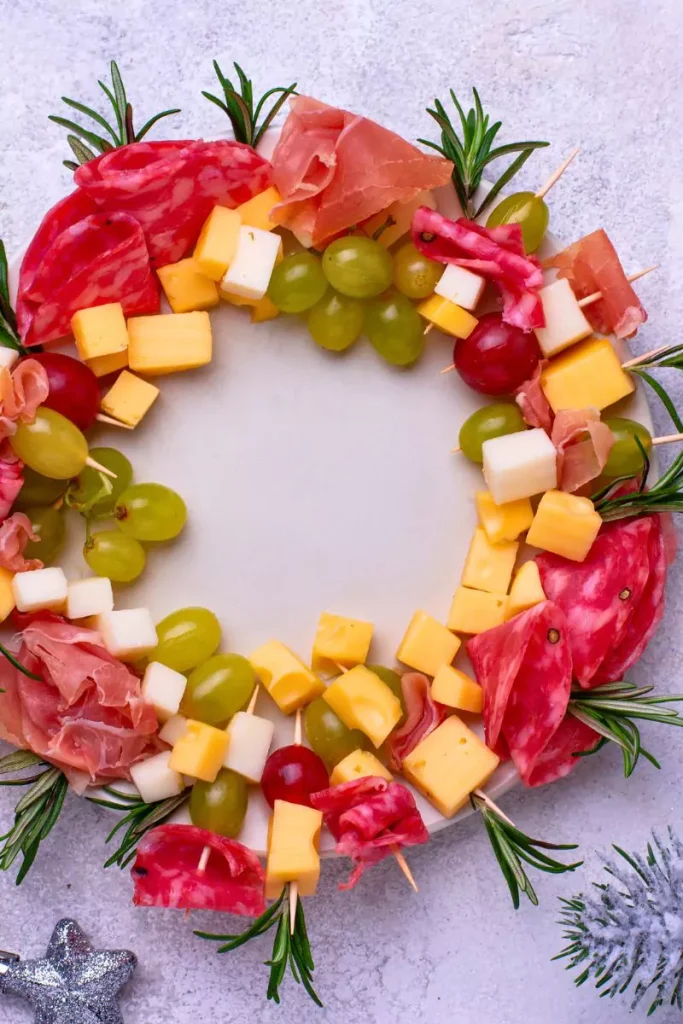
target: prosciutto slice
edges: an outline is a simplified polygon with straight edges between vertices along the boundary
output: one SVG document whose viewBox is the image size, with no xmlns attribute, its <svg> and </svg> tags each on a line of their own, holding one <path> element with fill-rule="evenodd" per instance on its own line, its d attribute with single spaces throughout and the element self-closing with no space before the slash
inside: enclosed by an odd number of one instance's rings
<svg viewBox="0 0 683 1024">
<path fill-rule="evenodd" d="M 367 867 L 377 863 L 397 849 L 427 842 L 429 835 L 410 791 L 402 784 L 375 777 L 365 777 L 326 789 L 311 796 L 312 806 L 322 811 L 325 823 L 337 842 L 336 851 L 351 858 L 354 866 L 348 881 L 340 885 L 339 889 L 350 889 L 356 885 Z"/>
<path fill-rule="evenodd" d="M 561 490 L 573 493 L 594 479 L 600 474 L 606 463 L 614 442 L 614 436 L 607 424 L 601 422 L 599 410 L 589 408 L 582 410 L 560 410 L 556 416 L 551 430 L 551 439 L 557 451 L 557 465 L 559 486 Z"/>
<path fill-rule="evenodd" d="M 406 711 L 405 721 L 389 736 L 388 745 L 392 769 L 399 772 L 403 760 L 419 743 L 445 720 L 448 711 L 444 706 L 436 703 L 431 696 L 429 679 L 421 673 L 406 673 L 400 678 Z"/>
<path fill-rule="evenodd" d="M 240 842 L 194 826 L 179 824 L 165 824 L 150 831 L 141 839 L 131 874 L 135 887 L 133 904 L 140 907 L 158 907 L 189 910 L 210 910 L 251 917 L 259 916 L 267 910 L 264 895 L 264 871 L 257 856 Z M 212 851 L 203 873 L 197 870 L 203 851 L 207 847 Z"/>
<path fill-rule="evenodd" d="M 11 371 L 6 368 L 0 369 L 0 441 L 15 434 L 18 422 L 30 423 L 34 421 L 37 409 L 49 395 L 49 383 L 46 371 L 36 359 L 24 359 Z"/>
<path fill-rule="evenodd" d="M 28 541 L 39 541 L 39 535 L 34 532 L 31 521 L 25 513 L 17 512 L 4 520 L 0 526 L 0 566 L 14 573 L 42 568 L 44 563 L 39 559 L 26 559 L 23 554 Z"/>
<path fill-rule="evenodd" d="M 568 279 L 576 296 L 580 299 L 600 290 L 602 298 L 586 307 L 584 311 L 591 324 L 596 330 L 606 334 L 612 334 L 621 339 L 633 336 L 640 325 L 647 321 L 647 314 L 627 277 L 612 243 L 604 230 L 599 229 L 584 237 L 563 251 L 546 261 L 546 266 L 557 269 L 559 277 Z"/>
<path fill-rule="evenodd" d="M 290 102 L 290 112 L 272 157 L 274 181 L 283 199 L 272 215 L 277 222 L 285 225 L 315 246 L 386 209 L 395 202 L 409 202 L 422 191 L 448 184 L 453 166 L 448 160 L 426 154 L 399 136 L 367 118 L 325 104 L 308 96 L 296 96 Z"/>
<path fill-rule="evenodd" d="M 13 452 L 8 440 L 0 443 L 0 521 L 7 517 L 23 485 L 23 464 Z"/>
<path fill-rule="evenodd" d="M 541 360 L 537 365 L 531 378 L 523 383 L 515 392 L 515 399 L 522 413 L 524 420 L 529 426 L 543 429 L 550 435 L 553 426 L 554 416 L 552 409 L 545 396 L 541 383 L 542 374 L 548 365 L 548 360 Z"/>
<path fill-rule="evenodd" d="M 527 332 L 546 324 L 538 290 L 543 286 L 543 276 L 540 263 L 536 258 L 525 254 L 520 225 L 512 224 L 489 229 L 464 218 L 452 221 L 435 211 L 423 206 L 416 211 L 412 225 L 413 242 L 423 254 L 436 261 L 464 267 L 495 283 L 503 299 L 503 320 Z"/>
</svg>

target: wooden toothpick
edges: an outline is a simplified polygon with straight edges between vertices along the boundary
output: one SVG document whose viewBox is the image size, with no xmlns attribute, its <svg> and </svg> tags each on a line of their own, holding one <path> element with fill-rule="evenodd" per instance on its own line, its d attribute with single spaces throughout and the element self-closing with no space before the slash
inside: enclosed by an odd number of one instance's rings
<svg viewBox="0 0 683 1024">
<path fill-rule="evenodd" d="M 130 430 L 135 429 L 132 425 L 124 423 L 116 419 L 105 414 L 100 413 L 96 415 L 96 420 L 105 424 L 119 427 L 123 429 Z"/>
<path fill-rule="evenodd" d="M 290 934 L 294 935 L 297 906 L 299 895 L 299 888 L 297 880 L 289 882 L 289 914 Z M 302 716 L 301 709 L 298 708 L 295 715 L 294 736 L 294 745 L 299 746 L 302 741 Z"/>
<path fill-rule="evenodd" d="M 85 465 L 100 472 L 109 477 L 115 479 L 117 478 L 117 474 L 106 467 L 100 464 L 88 456 L 85 461 Z"/>
<path fill-rule="evenodd" d="M 429 334 L 434 328 L 434 324 L 430 322 L 431 323 L 428 323 L 423 332 L 423 336 L 425 336 Z"/>
<path fill-rule="evenodd" d="M 516 827 L 512 821 L 482 789 L 474 789 L 474 795 L 481 799 L 487 806 L 511 826 Z"/>
<path fill-rule="evenodd" d="M 652 445 L 659 445 L 683 441 L 683 433 L 677 433 L 679 434 L 668 435 L 655 438 L 652 439 Z"/>
<path fill-rule="evenodd" d="M 451 454 L 455 454 L 460 453 L 462 449 L 461 448 L 460 446 L 455 446 L 457 447 L 452 448 L 449 453 Z"/>
<path fill-rule="evenodd" d="M 257 700 L 259 692 L 259 684 L 257 683 L 254 688 L 254 690 L 248 705 L 246 709 L 245 708 L 245 713 L 249 715 L 253 714 Z"/>
<path fill-rule="evenodd" d="M 670 346 L 664 345 L 666 346 L 661 346 L 634 358 L 622 364 L 622 369 L 629 369 L 658 355 L 665 351 Z"/>
<path fill-rule="evenodd" d="M 545 196 L 561 177 L 573 161 L 580 151 L 580 147 L 576 147 L 563 162 L 553 173 L 545 183 L 535 194 L 536 198 L 543 199 Z"/>
<path fill-rule="evenodd" d="M 632 283 L 658 269 L 659 263 L 646 268 L 628 276 L 627 281 Z M 584 308 L 602 298 L 602 291 L 597 291 L 577 301 L 580 308 Z"/>
</svg>

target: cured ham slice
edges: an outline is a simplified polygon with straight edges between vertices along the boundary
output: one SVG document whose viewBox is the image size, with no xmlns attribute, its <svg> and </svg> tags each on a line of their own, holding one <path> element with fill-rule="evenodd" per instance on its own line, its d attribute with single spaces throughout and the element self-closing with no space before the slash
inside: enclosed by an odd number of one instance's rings
<svg viewBox="0 0 683 1024">
<path fill-rule="evenodd" d="M 391 734 L 388 743 L 392 768 L 398 772 L 405 757 L 430 733 L 445 720 L 447 712 L 443 705 L 437 704 L 431 696 L 429 679 L 421 673 L 406 673 L 400 678 L 406 711 L 405 722 Z"/>
<path fill-rule="evenodd" d="M 44 563 L 39 559 L 25 559 L 23 553 L 29 540 L 36 541 L 40 538 L 34 533 L 31 521 L 25 513 L 17 512 L 4 520 L 0 526 L 0 566 L 12 572 L 28 571 L 42 568 Z"/>
<path fill-rule="evenodd" d="M 546 262 L 546 266 L 557 269 L 559 277 L 568 279 L 576 296 L 580 299 L 599 291 L 603 294 L 601 299 L 588 305 L 584 311 L 592 326 L 601 333 L 612 334 L 621 339 L 633 336 L 640 325 L 647 321 L 647 314 L 627 277 L 612 243 L 604 230 L 599 229 L 584 237 Z"/>
<path fill-rule="evenodd" d="M 559 486 L 561 490 L 573 493 L 594 479 L 600 474 L 606 463 L 614 442 L 614 435 L 608 426 L 600 420 L 600 413 L 594 409 L 560 410 L 556 416 L 552 428 L 551 439 L 557 451 L 557 465 Z"/>
<path fill-rule="evenodd" d="M 23 464 L 16 456 L 7 440 L 0 442 L 0 521 L 7 517 L 23 485 Z"/>
<path fill-rule="evenodd" d="M 322 811 L 325 823 L 337 842 L 336 852 L 352 859 L 354 867 L 347 882 L 339 885 L 339 889 L 350 889 L 356 885 L 367 867 L 377 863 L 397 849 L 427 842 L 429 835 L 410 791 L 402 784 L 375 777 L 365 777 L 326 789 L 311 796 L 312 806 Z"/>
<path fill-rule="evenodd" d="M 16 433 L 17 422 L 30 423 L 34 421 L 37 409 L 49 395 L 49 381 L 45 368 L 36 359 L 25 359 L 18 363 L 12 372 L 6 368 L 0 369 L 0 441 Z"/>
<path fill-rule="evenodd" d="M 548 360 L 541 360 L 537 365 L 531 378 L 523 383 L 515 392 L 515 399 L 521 411 L 525 421 L 529 426 L 543 429 L 550 435 L 554 419 L 554 414 L 551 407 L 546 398 L 541 383 L 541 376 L 548 364 Z"/>
<path fill-rule="evenodd" d="M 264 871 L 257 856 L 240 842 L 194 826 L 179 824 L 166 824 L 149 831 L 140 841 L 131 875 L 135 885 L 133 901 L 135 906 L 195 910 L 212 910 L 244 916 L 259 916 L 267 910 L 264 895 Z M 203 872 L 197 870 L 205 847 L 212 851 Z"/>
<path fill-rule="evenodd" d="M 424 153 L 399 136 L 367 118 L 333 107 L 307 96 L 296 96 L 290 102 L 290 112 L 272 157 L 274 181 L 283 199 L 272 215 L 277 222 L 285 225 L 316 246 L 386 209 L 394 202 L 409 202 L 422 191 L 445 185 L 450 180 L 452 165 L 449 161 Z"/>
<path fill-rule="evenodd" d="M 426 207 L 419 207 L 414 216 L 412 226 L 413 242 L 423 254 L 436 261 L 464 267 L 494 283 L 498 288 L 503 299 L 503 320 L 527 332 L 545 325 L 542 303 L 538 293 L 543 284 L 543 276 L 540 263 L 536 258 L 525 254 L 520 225 L 512 224 L 489 229 L 464 218 L 453 221 Z"/>
</svg>

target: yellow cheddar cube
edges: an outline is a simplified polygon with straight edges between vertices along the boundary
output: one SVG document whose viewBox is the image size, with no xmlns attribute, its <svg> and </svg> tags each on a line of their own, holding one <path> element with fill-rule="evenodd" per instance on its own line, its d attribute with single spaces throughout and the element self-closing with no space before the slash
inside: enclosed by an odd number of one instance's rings
<svg viewBox="0 0 683 1024">
<path fill-rule="evenodd" d="M 619 357 L 608 338 L 592 338 L 575 345 L 560 355 L 552 359 L 541 375 L 541 387 L 555 414 L 562 409 L 582 409 L 590 407 L 602 410 L 635 391 L 632 376 L 622 369 Z"/>
<path fill-rule="evenodd" d="M 374 627 L 372 623 L 323 612 L 320 617 L 314 642 L 311 662 L 313 670 L 336 674 L 339 666 L 347 668 L 365 663 L 371 643 Z"/>
<path fill-rule="evenodd" d="M 126 349 L 119 352 L 108 355 L 96 357 L 87 361 L 89 367 L 98 378 L 111 374 L 127 367 L 128 365 L 128 350 L 126 346 Z"/>
<path fill-rule="evenodd" d="M 525 563 L 521 566 L 512 583 L 506 611 L 506 620 L 546 600 L 546 596 L 543 589 L 537 564 L 532 560 Z"/>
<path fill-rule="evenodd" d="M 378 759 L 373 753 L 359 749 L 349 754 L 335 766 L 330 777 L 330 784 L 334 786 L 366 777 L 378 777 L 392 782 L 392 776 L 388 769 Z"/>
<path fill-rule="evenodd" d="M 324 690 L 322 696 L 345 725 L 350 729 L 359 729 L 368 736 L 376 748 L 380 747 L 401 718 L 403 713 L 400 701 L 391 690 L 375 673 L 361 665 L 358 665 L 339 677 Z"/>
<path fill-rule="evenodd" d="M 506 593 L 491 593 L 459 586 L 454 595 L 447 622 L 447 627 L 451 630 L 468 634 L 478 634 L 501 624 L 505 621 L 508 599 Z"/>
<path fill-rule="evenodd" d="M 71 328 L 79 355 L 83 360 L 87 360 L 123 352 L 127 349 L 129 341 L 122 307 L 120 303 L 116 302 L 80 310 L 73 315 L 71 322 Z"/>
<path fill-rule="evenodd" d="M 463 586 L 496 594 L 507 594 L 519 546 L 517 541 L 505 541 L 498 544 L 492 544 L 483 528 L 479 527 L 475 531 L 468 553 L 462 575 L 461 582 Z"/>
<path fill-rule="evenodd" d="M 270 299 L 266 293 L 263 297 L 252 305 L 251 318 L 251 323 L 259 323 L 268 321 L 276 318 L 280 315 L 280 311 Z"/>
<path fill-rule="evenodd" d="M 578 562 L 583 562 L 589 552 L 602 524 L 602 520 L 590 499 L 559 491 L 548 491 L 540 501 L 531 527 L 527 536 L 528 544 Z"/>
<path fill-rule="evenodd" d="M 436 675 L 431 685 L 431 696 L 437 702 L 446 706 L 471 713 L 480 714 L 483 708 L 483 690 L 478 684 L 463 672 L 451 666 L 443 666 Z"/>
<path fill-rule="evenodd" d="M 457 716 L 452 715 L 415 747 L 406 757 L 402 765 L 403 774 L 440 812 L 445 817 L 450 818 L 466 803 L 471 792 L 482 785 L 490 776 L 498 765 L 499 759 L 474 732 L 469 729 Z"/>
<path fill-rule="evenodd" d="M 529 498 L 524 498 L 502 504 L 496 505 L 490 492 L 486 491 L 478 491 L 475 496 L 477 511 L 480 525 L 485 530 L 488 540 L 493 544 L 517 540 L 522 532 L 528 530 L 533 519 L 533 511 Z"/>
<path fill-rule="evenodd" d="M 282 197 L 276 187 L 271 186 L 264 191 L 237 207 L 235 211 L 240 217 L 242 225 L 249 226 L 269 231 L 278 225 L 272 220 L 270 215 L 274 207 L 282 201 Z"/>
<path fill-rule="evenodd" d="M 441 296 L 434 294 L 419 304 L 416 308 L 420 314 L 442 331 L 455 337 L 462 339 L 467 339 L 479 322 L 470 312 Z"/>
<path fill-rule="evenodd" d="M 214 281 L 219 281 L 225 274 L 235 254 L 242 222 L 237 210 L 231 210 L 221 206 L 216 206 L 209 216 L 202 229 L 192 257 L 202 274 Z"/>
<path fill-rule="evenodd" d="M 412 668 L 433 677 L 444 664 L 451 664 L 461 644 L 460 640 L 450 630 L 424 611 L 418 611 L 414 615 L 398 648 L 397 659 Z"/>
<path fill-rule="evenodd" d="M 275 803 L 270 824 L 266 870 L 265 895 L 267 899 L 276 899 L 280 894 L 284 885 L 289 882 L 297 881 L 299 896 L 309 896 L 315 894 L 320 874 L 320 862 L 318 847 L 322 822 L 322 812 L 312 808 L 277 799 Z"/>
<path fill-rule="evenodd" d="M 420 206 L 426 206 L 432 209 L 436 209 L 436 201 L 431 191 L 426 190 L 421 192 L 411 200 L 407 202 L 396 202 L 363 223 L 360 232 L 371 238 L 377 235 L 377 239 L 383 247 L 388 248 L 410 231 L 414 214 Z"/>
<path fill-rule="evenodd" d="M 212 360 L 212 336 L 209 316 L 206 310 L 181 314 L 160 314 L 151 316 L 131 318 L 128 322 L 129 338 L 129 369 L 151 376 L 183 371 L 205 365 Z"/>
<path fill-rule="evenodd" d="M 219 303 L 218 289 L 215 281 L 203 274 L 195 261 L 191 257 L 158 269 L 157 273 L 168 301 L 174 313 L 183 313 L 212 308 Z"/>
<path fill-rule="evenodd" d="M 103 412 L 125 424 L 135 427 L 149 410 L 159 394 L 159 388 L 127 371 L 123 370 L 112 387 L 103 397 L 101 401 L 101 408 Z"/>
<path fill-rule="evenodd" d="M 169 762 L 169 770 L 208 782 L 215 781 L 228 749 L 229 735 L 226 731 L 194 720 L 188 720 L 183 735 L 179 737 L 173 748 Z"/>
<path fill-rule="evenodd" d="M 289 714 L 323 694 L 325 688 L 323 681 L 284 645 L 278 641 L 270 641 L 259 648 L 248 657 L 261 682 L 284 714 Z"/>
<path fill-rule="evenodd" d="M 15 607 L 15 600 L 12 585 L 12 581 L 14 573 L 4 567 L 0 567 L 0 622 L 4 622 Z"/>
</svg>

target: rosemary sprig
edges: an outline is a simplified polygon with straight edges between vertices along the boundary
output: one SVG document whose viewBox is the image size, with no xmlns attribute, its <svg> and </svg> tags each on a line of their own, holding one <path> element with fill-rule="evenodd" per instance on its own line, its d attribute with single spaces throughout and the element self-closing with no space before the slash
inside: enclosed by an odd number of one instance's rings
<svg viewBox="0 0 683 1024">
<path fill-rule="evenodd" d="M 102 788 L 112 799 L 97 797 L 88 797 L 90 802 L 113 810 L 125 812 L 120 820 L 111 831 L 105 840 L 108 844 L 121 830 L 125 830 L 119 846 L 104 864 L 105 868 L 115 865 L 123 869 L 135 859 L 138 844 L 146 833 L 166 820 L 189 799 L 190 790 L 161 801 L 146 803 L 137 795 L 127 794 L 108 786 Z"/>
<path fill-rule="evenodd" d="M 233 951 L 252 939 L 276 928 L 271 957 L 265 964 L 270 970 L 267 992 L 267 999 L 280 1003 L 279 989 L 288 968 L 297 983 L 301 983 L 311 999 L 319 1006 L 323 1005 L 312 984 L 314 965 L 306 925 L 302 900 L 298 898 L 293 933 L 290 928 L 289 896 L 288 889 L 284 889 L 279 898 L 242 933 L 224 935 L 195 931 L 195 935 L 203 939 L 222 943 L 217 952 L 221 954 Z"/>
<path fill-rule="evenodd" d="M 676 457 L 667 471 L 654 484 L 645 487 L 650 467 L 650 461 L 643 445 L 638 437 L 634 435 L 634 439 L 640 448 L 643 456 L 644 464 L 638 489 L 630 493 L 614 494 L 615 489 L 628 477 L 613 480 L 608 489 L 598 493 L 594 498 L 595 507 L 604 521 L 611 521 L 653 513 L 674 512 L 683 512 L 683 452 Z"/>
<path fill-rule="evenodd" d="M 0 775 L 20 773 L 33 768 L 39 769 L 36 773 L 11 779 L 0 779 L 0 786 L 30 786 L 28 790 L 17 803 L 14 810 L 14 822 L 9 831 L 0 837 L 0 870 L 8 870 L 21 853 L 23 859 L 15 882 L 19 886 L 26 876 L 36 858 L 41 843 L 49 835 L 61 812 L 68 787 L 66 777 L 59 769 L 47 763 L 30 751 L 17 751 L 0 759 Z"/>
<path fill-rule="evenodd" d="M 78 166 L 87 163 L 99 154 L 142 140 L 149 131 L 160 119 L 180 112 L 179 108 L 168 109 L 156 114 L 147 121 L 138 132 L 134 129 L 133 108 L 127 97 L 123 81 L 117 64 L 113 60 L 110 65 L 111 79 L 111 88 L 102 81 L 97 81 L 112 106 L 116 123 L 114 127 L 101 114 L 86 105 L 67 97 L 62 97 L 62 101 L 69 107 L 95 122 L 105 133 L 100 133 L 84 127 L 73 120 L 51 114 L 48 119 L 68 130 L 67 140 L 77 162 L 66 160 L 62 162 L 70 170 L 77 170 Z"/>
<path fill-rule="evenodd" d="M 565 851 L 577 849 L 577 844 L 554 844 L 529 837 L 503 816 L 492 803 L 474 792 L 470 797 L 472 807 L 481 813 L 492 848 L 509 889 L 514 908 L 518 910 L 520 903 L 520 894 L 524 894 L 534 906 L 538 905 L 538 899 L 522 862 L 547 873 L 558 874 L 575 870 L 583 861 L 565 864 L 548 856 L 541 850 Z"/>
<path fill-rule="evenodd" d="M 480 216 L 521 168 L 535 149 L 546 147 L 549 143 L 542 141 L 533 141 L 510 143 L 493 148 L 493 143 L 502 125 L 500 121 L 490 124 L 490 117 L 485 113 L 477 90 L 473 88 L 474 106 L 466 115 L 452 88 L 449 95 L 457 111 L 460 122 L 461 137 L 451 121 L 442 102 L 435 98 L 433 108 L 427 108 L 427 113 L 435 120 L 441 131 L 440 144 L 424 139 L 417 140 L 440 153 L 454 164 L 452 178 L 464 215 L 472 219 Z M 519 154 L 497 180 L 481 204 L 475 210 L 474 197 L 480 184 L 484 170 L 492 161 L 514 153 Z"/>
<path fill-rule="evenodd" d="M 646 720 L 679 727 L 683 727 L 683 719 L 675 708 L 661 706 L 669 703 L 683 701 L 683 695 L 670 695 L 648 696 L 655 687 L 651 685 L 639 687 L 627 681 L 620 681 L 600 686 L 588 691 L 572 691 L 568 709 L 569 713 L 599 733 L 602 739 L 592 750 L 577 752 L 575 756 L 590 756 L 609 742 L 615 742 L 622 750 L 625 778 L 632 774 L 641 755 L 658 769 L 660 765 L 653 755 L 642 746 L 640 732 L 633 719 Z"/>
<path fill-rule="evenodd" d="M 203 96 L 224 111 L 231 123 L 235 140 L 251 146 L 255 148 L 289 96 L 294 94 L 297 83 L 293 83 L 287 87 L 275 87 L 266 91 L 254 105 L 253 83 L 235 61 L 234 66 L 238 81 L 236 86 L 224 75 L 217 61 L 213 60 L 213 67 L 223 93 L 222 99 L 206 91 L 202 91 Z M 268 111 L 263 111 L 270 97 L 279 96 L 271 105 Z M 263 121 L 258 122 L 263 113 Z"/>
<path fill-rule="evenodd" d="M 26 355 L 28 351 L 21 343 L 17 325 L 16 316 L 10 300 L 8 262 L 4 242 L 0 238 L 0 345 L 14 349 L 22 355 Z"/>
</svg>

